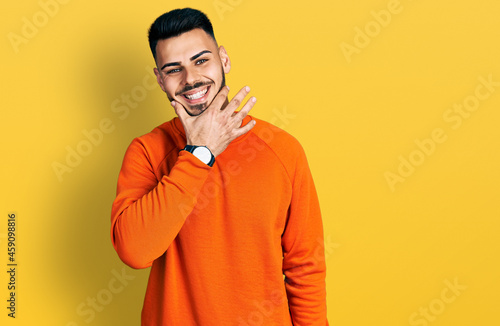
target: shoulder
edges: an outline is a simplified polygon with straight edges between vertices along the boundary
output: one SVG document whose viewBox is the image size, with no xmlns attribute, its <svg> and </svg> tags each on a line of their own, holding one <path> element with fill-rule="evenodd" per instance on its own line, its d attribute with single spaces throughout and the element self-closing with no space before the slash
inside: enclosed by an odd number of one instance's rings
<svg viewBox="0 0 500 326">
<path fill-rule="evenodd" d="M 303 152 L 303 148 L 297 139 L 293 136 L 284 130 L 270 123 L 260 119 L 252 117 L 257 123 L 256 124 L 252 131 L 258 137 L 274 150 L 281 155 L 286 155 L 284 156 L 292 155 Z"/>
<path fill-rule="evenodd" d="M 153 167 L 161 162 L 170 152 L 177 150 L 183 144 L 182 135 L 174 126 L 173 119 L 158 126 L 149 132 L 132 140 L 127 151 L 128 155 L 137 155 L 146 156 L 148 161 L 152 164 Z"/>
<path fill-rule="evenodd" d="M 134 140 L 150 146 L 160 146 L 165 145 L 170 143 L 174 143 L 177 136 L 175 133 L 175 129 L 173 126 L 173 119 L 164 123 L 154 128 L 154 129 L 149 132 L 137 138 Z"/>
<path fill-rule="evenodd" d="M 296 138 L 284 130 L 270 123 L 260 119 L 253 117 L 252 118 L 257 122 L 252 131 L 257 137 L 267 145 L 282 162 L 289 172 L 289 173 L 293 174 L 295 167 L 305 160 L 305 153 L 302 146 Z"/>
</svg>

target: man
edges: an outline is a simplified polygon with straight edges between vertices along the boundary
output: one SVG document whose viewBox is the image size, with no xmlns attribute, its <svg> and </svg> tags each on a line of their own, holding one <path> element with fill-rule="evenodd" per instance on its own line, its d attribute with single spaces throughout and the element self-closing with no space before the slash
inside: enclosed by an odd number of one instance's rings
<svg viewBox="0 0 500 326">
<path fill-rule="evenodd" d="M 169 99 L 178 117 L 159 126 L 149 133 L 133 140 L 126 153 L 118 180 L 117 195 L 112 208 L 111 238 L 120 259 L 133 268 L 151 268 L 142 314 L 142 325 L 196 325 L 201 326 L 222 325 L 327 325 L 326 310 L 325 269 L 322 222 L 316 193 L 305 155 L 299 143 L 287 133 L 263 121 L 247 115 L 256 102 L 254 96 L 245 101 L 250 89 L 244 86 L 229 102 L 225 76 L 232 66 L 225 48 L 217 45 L 211 23 L 203 13 L 187 8 L 170 11 L 156 19 L 149 31 L 149 42 L 157 66 L 154 70 L 159 84 Z"/>
</svg>

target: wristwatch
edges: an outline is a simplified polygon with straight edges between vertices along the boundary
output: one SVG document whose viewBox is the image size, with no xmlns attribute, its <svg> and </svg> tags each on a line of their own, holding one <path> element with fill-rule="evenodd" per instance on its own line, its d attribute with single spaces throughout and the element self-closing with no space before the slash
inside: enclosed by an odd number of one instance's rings
<svg viewBox="0 0 500 326">
<path fill-rule="evenodd" d="M 184 149 L 182 150 L 185 150 L 191 153 L 201 161 L 206 164 L 212 167 L 215 161 L 215 157 L 214 156 L 211 152 L 206 146 L 202 146 L 186 145 Z"/>
</svg>

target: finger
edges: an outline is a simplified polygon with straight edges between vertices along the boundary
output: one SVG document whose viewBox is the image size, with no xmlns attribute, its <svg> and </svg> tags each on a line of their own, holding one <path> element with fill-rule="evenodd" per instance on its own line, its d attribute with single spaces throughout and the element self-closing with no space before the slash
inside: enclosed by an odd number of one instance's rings
<svg viewBox="0 0 500 326">
<path fill-rule="evenodd" d="M 255 97 L 251 97 L 245 104 L 241 110 L 235 113 L 235 115 L 237 115 L 239 119 L 243 120 L 243 118 L 245 118 L 249 112 L 253 107 L 255 104 L 257 99 Z"/>
<path fill-rule="evenodd" d="M 229 88 L 227 85 L 220 90 L 212 101 L 212 102 L 207 109 L 208 110 L 220 110 L 222 107 L 227 98 L 229 92 Z"/>
<path fill-rule="evenodd" d="M 252 120 L 242 127 L 235 129 L 234 132 L 235 137 L 234 139 L 242 135 L 247 133 L 249 131 L 256 125 L 256 121 L 254 120 Z"/>
<path fill-rule="evenodd" d="M 171 104 L 173 106 L 174 110 L 178 116 L 181 121 L 182 122 L 189 117 L 189 116 L 184 107 L 181 103 L 174 101 L 172 101 Z"/>
<path fill-rule="evenodd" d="M 250 91 L 250 87 L 249 86 L 245 86 L 237 93 L 229 103 L 226 108 L 225 110 L 227 110 L 228 114 L 232 114 L 238 108 Z"/>
</svg>

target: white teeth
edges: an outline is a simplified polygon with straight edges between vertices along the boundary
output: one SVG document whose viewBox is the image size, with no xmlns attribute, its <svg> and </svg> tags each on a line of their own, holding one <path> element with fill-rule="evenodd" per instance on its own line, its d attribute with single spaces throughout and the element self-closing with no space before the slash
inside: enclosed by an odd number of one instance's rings
<svg viewBox="0 0 500 326">
<path fill-rule="evenodd" d="M 192 100 L 198 99 L 204 96 L 206 93 L 208 89 L 208 87 L 203 90 L 191 95 L 185 94 L 184 96 L 189 99 Z"/>
</svg>

